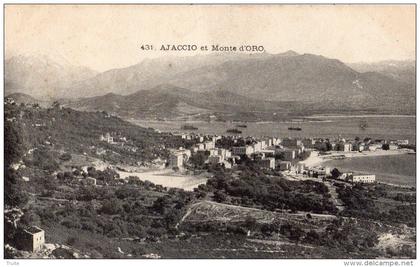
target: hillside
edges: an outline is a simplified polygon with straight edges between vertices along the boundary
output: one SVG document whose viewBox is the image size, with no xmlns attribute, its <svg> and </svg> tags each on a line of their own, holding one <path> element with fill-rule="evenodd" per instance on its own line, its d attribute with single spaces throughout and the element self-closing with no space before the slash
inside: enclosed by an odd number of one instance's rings
<svg viewBox="0 0 420 267">
<path fill-rule="evenodd" d="M 55 107 L 51 108 L 41 108 L 28 105 L 24 106 L 7 104 L 5 108 L 5 138 L 7 144 L 5 148 L 8 164 L 15 163 L 24 155 L 33 157 L 39 152 L 41 156 L 43 166 L 48 169 L 49 164 L 55 160 L 53 155 L 58 155 L 65 153 L 90 156 L 114 163 L 148 164 L 155 158 L 168 156 L 165 147 L 178 146 L 176 138 L 168 134 L 160 134 L 151 129 L 142 128 L 127 122 L 117 117 L 111 116 L 103 112 L 82 112 L 66 108 Z M 111 144 L 100 140 L 100 136 L 109 133 L 118 141 L 120 137 L 125 139 L 124 144 Z M 34 150 L 38 152 L 28 152 Z"/>
<path fill-rule="evenodd" d="M 231 114 L 263 112 L 270 113 L 276 112 L 280 114 L 284 114 L 288 113 L 292 103 L 284 102 L 273 102 L 253 99 L 236 94 L 231 92 L 218 90 L 207 92 L 195 92 L 190 90 L 169 85 L 162 85 L 149 90 L 141 90 L 133 94 L 125 96 L 110 93 L 106 95 L 97 97 L 86 98 L 71 102 L 67 102 L 66 105 L 76 109 L 88 111 L 106 111 L 127 118 L 177 118 L 191 116 L 208 116 L 215 113 L 220 114 Z"/>
<path fill-rule="evenodd" d="M 11 93 L 13 94 L 8 94 L 6 97 L 12 98 L 17 104 L 38 104 L 42 107 L 46 107 L 52 104 L 53 101 L 48 99 L 43 99 L 41 100 L 30 95 L 23 93 Z"/>
<path fill-rule="evenodd" d="M 416 73 L 415 68 L 416 62 L 408 60 L 404 61 L 389 60 L 387 61 L 383 61 L 371 63 L 353 63 L 347 64 L 358 72 L 377 72 L 395 79 L 408 84 L 415 84 L 415 77 Z"/>
<path fill-rule="evenodd" d="M 124 68 L 116 69 L 112 69 L 99 74 L 89 79 L 82 80 L 68 88 L 68 92 L 72 92 L 73 96 L 78 97 L 80 92 L 83 92 L 83 96 L 87 97 L 103 95 L 109 93 L 115 93 L 124 95 L 134 93 L 139 90 L 146 90 L 167 83 L 183 73 L 187 73 L 192 70 L 206 66 L 214 66 L 229 61 L 234 61 L 252 58 L 256 58 L 269 56 L 265 54 L 261 55 L 229 54 L 212 54 L 208 55 L 199 55 L 187 57 L 176 57 L 172 56 L 152 59 L 146 59 L 137 64 Z"/>
</svg>

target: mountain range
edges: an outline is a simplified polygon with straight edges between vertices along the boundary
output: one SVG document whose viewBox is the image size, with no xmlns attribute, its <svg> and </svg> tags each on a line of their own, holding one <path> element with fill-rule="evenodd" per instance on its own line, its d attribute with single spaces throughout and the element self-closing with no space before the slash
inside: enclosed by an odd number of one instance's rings
<svg viewBox="0 0 420 267">
<path fill-rule="evenodd" d="M 299 54 L 291 50 L 281 54 L 214 54 L 185 57 L 169 57 L 144 60 L 138 64 L 124 68 L 114 69 L 100 73 L 85 68 L 55 64 L 50 60 L 44 60 L 12 58 L 6 61 L 6 94 L 19 92 L 38 97 L 52 96 L 71 107 L 84 110 L 103 110 L 127 117 L 174 117 L 216 113 L 251 113 L 292 114 L 316 112 L 339 113 L 345 111 L 405 114 L 415 114 L 415 62 L 392 61 L 373 63 L 346 64 L 338 60 L 311 54 Z"/>
</svg>

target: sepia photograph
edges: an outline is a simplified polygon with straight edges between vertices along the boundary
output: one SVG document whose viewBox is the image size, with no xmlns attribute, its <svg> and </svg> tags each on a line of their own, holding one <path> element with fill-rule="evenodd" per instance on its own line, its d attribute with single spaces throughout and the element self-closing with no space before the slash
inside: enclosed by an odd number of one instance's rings
<svg viewBox="0 0 420 267">
<path fill-rule="evenodd" d="M 154 259 L 277 259 L 270 264 L 281 264 L 285 260 L 334 259 L 351 266 L 352 260 L 363 260 L 361 266 L 378 266 L 383 263 L 395 263 L 387 266 L 413 266 L 416 254 L 416 4 L 59 4 L 7 4 L 3 5 L 3 145 L 3 258 L 9 266 L 30 265 L 34 259 L 61 264 L 59 259 L 133 259 L 138 264 Z"/>
</svg>

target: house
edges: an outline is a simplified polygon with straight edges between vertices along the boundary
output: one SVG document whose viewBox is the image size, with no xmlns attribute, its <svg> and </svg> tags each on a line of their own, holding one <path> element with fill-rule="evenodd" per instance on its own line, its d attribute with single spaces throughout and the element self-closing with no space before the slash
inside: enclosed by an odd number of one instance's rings
<svg viewBox="0 0 420 267">
<path fill-rule="evenodd" d="M 226 169 L 231 169 L 232 167 L 232 163 L 228 161 L 224 160 L 226 161 L 222 161 L 224 162 L 222 163 Z"/>
<path fill-rule="evenodd" d="M 396 144 L 401 145 L 408 145 L 409 144 L 409 140 L 405 139 L 406 140 L 398 140 L 397 139 Z"/>
<path fill-rule="evenodd" d="M 389 144 L 389 150 L 397 150 L 398 149 L 398 145 L 394 144 Z"/>
<path fill-rule="evenodd" d="M 216 149 L 210 149 L 209 152 L 210 154 L 208 155 L 213 156 L 217 156 L 218 154 L 218 150 Z"/>
<path fill-rule="evenodd" d="M 260 160 L 260 165 L 262 168 L 273 169 L 275 168 L 275 159 L 271 157 L 267 158 L 265 158 Z"/>
<path fill-rule="evenodd" d="M 296 158 L 296 151 L 292 149 L 285 149 L 281 154 L 283 155 L 283 159 L 286 161 L 290 161 Z"/>
<path fill-rule="evenodd" d="M 372 151 L 376 151 L 377 149 L 381 149 L 382 147 L 382 145 L 380 144 L 370 144 L 367 146 L 367 150 Z"/>
<path fill-rule="evenodd" d="M 299 140 L 297 139 L 293 139 L 287 138 L 285 140 L 284 138 L 281 144 L 285 147 L 296 147 L 301 145 L 303 143 Z"/>
<path fill-rule="evenodd" d="M 45 231 L 40 228 L 36 226 L 32 226 L 26 229 L 22 228 L 18 234 L 17 242 L 16 246 L 18 249 L 33 252 L 40 251 L 45 243 Z"/>
<path fill-rule="evenodd" d="M 6 97 L 4 103 L 4 104 L 8 104 L 12 105 L 16 104 L 14 99 L 10 97 Z"/>
<path fill-rule="evenodd" d="M 232 155 L 231 151 L 227 150 L 228 149 L 219 148 L 218 151 L 217 155 L 218 154 L 220 157 L 221 155 L 223 159 L 226 159 L 231 157 Z"/>
<path fill-rule="evenodd" d="M 281 171 L 290 170 L 291 168 L 291 162 L 289 161 L 277 161 L 275 162 L 276 168 L 277 168 Z"/>
<path fill-rule="evenodd" d="M 358 151 L 360 152 L 365 150 L 365 144 L 363 143 L 356 143 L 355 145 L 354 143 L 353 149 L 354 151 Z"/>
<path fill-rule="evenodd" d="M 183 165 L 184 159 L 184 155 L 181 153 L 171 153 L 169 157 L 169 167 L 176 167 L 181 168 Z"/>
<path fill-rule="evenodd" d="M 200 150 L 204 150 L 205 149 L 205 145 L 203 143 L 200 143 L 196 144 L 196 145 L 199 151 Z"/>
<path fill-rule="evenodd" d="M 304 163 L 297 163 L 296 168 L 296 172 L 299 173 L 303 173 L 305 169 L 305 167 L 306 167 Z"/>
<path fill-rule="evenodd" d="M 337 149 L 338 151 L 342 151 L 347 152 L 352 151 L 352 144 L 350 143 L 341 142 L 337 144 Z"/>
<path fill-rule="evenodd" d="M 212 141 L 208 141 L 204 142 L 204 149 L 207 150 L 214 149 L 215 147 L 215 143 Z"/>
<path fill-rule="evenodd" d="M 353 175 L 350 180 L 354 183 L 374 183 L 376 178 L 376 176 L 371 174 L 362 174 L 358 175 Z"/>
<path fill-rule="evenodd" d="M 88 185 L 92 185 L 96 186 L 97 183 L 95 178 L 89 177 L 88 176 L 85 180 L 85 183 Z"/>
<path fill-rule="evenodd" d="M 254 151 L 252 147 L 250 146 L 242 146 L 238 147 L 232 147 L 232 154 L 235 155 L 251 155 Z"/>
<path fill-rule="evenodd" d="M 113 141 L 114 141 L 112 136 L 108 133 L 104 134 L 106 135 L 101 135 L 100 137 L 100 141 L 104 141 L 108 143 L 113 143 Z"/>
<path fill-rule="evenodd" d="M 262 143 L 260 142 L 258 142 L 254 144 L 253 143 L 252 147 L 254 151 L 254 152 L 258 152 L 262 150 L 263 149 L 262 147 Z"/>
<path fill-rule="evenodd" d="M 306 147 L 310 148 L 314 148 L 314 146 L 316 142 L 316 140 L 312 138 L 307 138 L 302 140 L 302 144 Z"/>
<path fill-rule="evenodd" d="M 354 175 L 353 174 L 352 172 L 345 172 L 341 174 L 337 179 L 346 181 L 350 179 L 352 179 L 350 178 Z"/>
<path fill-rule="evenodd" d="M 223 160 L 221 156 L 217 155 L 211 155 L 213 156 L 209 156 L 208 161 L 209 159 L 209 163 L 214 164 L 218 164 L 222 162 Z"/>
</svg>

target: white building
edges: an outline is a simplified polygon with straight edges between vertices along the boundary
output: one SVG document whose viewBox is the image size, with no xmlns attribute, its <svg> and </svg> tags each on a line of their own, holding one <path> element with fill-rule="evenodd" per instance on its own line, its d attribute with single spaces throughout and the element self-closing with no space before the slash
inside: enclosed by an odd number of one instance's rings
<svg viewBox="0 0 420 267">
<path fill-rule="evenodd" d="M 101 135 L 100 137 L 100 141 L 104 141 L 108 143 L 113 143 L 113 141 L 114 141 L 112 136 L 108 133 L 104 134 L 106 135 Z"/>
<path fill-rule="evenodd" d="M 302 173 L 304 172 L 306 167 L 304 163 L 297 163 L 296 168 L 296 172 L 298 173 Z"/>
<path fill-rule="evenodd" d="M 362 174 L 360 175 L 354 175 L 351 177 L 351 181 L 354 183 L 374 183 L 376 178 L 376 176 L 371 174 Z"/>
<path fill-rule="evenodd" d="M 204 149 L 207 150 L 214 149 L 215 147 L 215 143 L 212 141 L 208 141 L 204 142 Z"/>
</svg>

